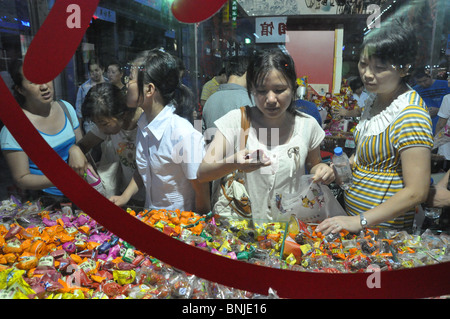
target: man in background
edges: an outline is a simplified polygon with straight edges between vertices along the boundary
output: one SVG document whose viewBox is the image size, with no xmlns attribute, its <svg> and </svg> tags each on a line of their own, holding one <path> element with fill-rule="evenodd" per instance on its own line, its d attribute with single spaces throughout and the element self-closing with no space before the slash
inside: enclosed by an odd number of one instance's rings
<svg viewBox="0 0 450 319">
<path fill-rule="evenodd" d="M 230 111 L 248 105 L 253 107 L 253 103 L 248 94 L 246 83 L 246 74 L 249 61 L 249 58 L 244 56 L 235 56 L 230 58 L 226 65 L 226 71 L 227 83 L 221 84 L 216 92 L 209 97 L 204 106 L 202 120 L 202 129 L 204 133 L 208 129 L 212 129 L 216 128 L 214 122 L 218 119 L 226 114 Z M 212 139 L 213 132 L 210 131 L 205 137 L 206 140 Z"/>
<path fill-rule="evenodd" d="M 77 116 L 85 134 L 91 129 L 93 123 L 89 121 L 83 121 L 81 108 L 86 95 L 91 87 L 99 83 L 105 82 L 105 79 L 103 75 L 104 70 L 100 62 L 96 59 L 91 59 L 88 64 L 89 74 L 89 79 L 80 86 L 77 93 L 77 96 L 75 105 Z"/>
<path fill-rule="evenodd" d="M 226 73 L 225 68 L 221 68 L 219 72 L 210 80 L 205 83 L 202 89 L 200 101 L 201 107 L 203 108 L 205 104 L 207 99 L 214 93 L 218 90 L 219 86 L 220 85 L 226 83 L 227 81 Z"/>
<path fill-rule="evenodd" d="M 416 84 L 413 88 L 422 98 L 426 104 L 428 108 L 432 121 L 433 127 L 433 135 L 437 134 L 436 133 L 436 126 L 439 118 L 437 115 L 443 99 L 445 95 L 450 93 L 450 89 L 447 81 L 443 80 L 438 80 L 434 79 L 430 76 L 429 72 L 422 68 L 414 75 L 415 80 Z"/>
</svg>

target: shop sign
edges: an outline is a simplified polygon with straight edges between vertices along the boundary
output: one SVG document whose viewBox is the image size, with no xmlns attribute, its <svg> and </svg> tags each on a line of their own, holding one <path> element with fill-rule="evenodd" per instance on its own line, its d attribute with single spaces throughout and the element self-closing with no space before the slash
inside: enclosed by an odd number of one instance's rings
<svg viewBox="0 0 450 319">
<path fill-rule="evenodd" d="M 231 0 L 231 13 L 232 27 L 236 29 L 237 23 L 238 7 L 237 0 Z"/>
<path fill-rule="evenodd" d="M 230 10 L 229 2 L 227 1 L 222 8 L 222 22 L 224 23 L 228 23 L 230 19 L 229 20 Z"/>
<path fill-rule="evenodd" d="M 286 42 L 286 38 L 287 26 L 286 28 L 287 17 L 265 17 L 261 18 L 255 18 L 255 43 L 282 43 Z"/>
<path fill-rule="evenodd" d="M 114 23 L 116 23 L 116 13 L 115 11 L 100 7 L 97 7 L 94 16 L 102 20 Z"/>
<path fill-rule="evenodd" d="M 161 0 L 133 0 L 136 2 L 140 3 L 140 4 L 148 6 L 156 10 L 161 11 L 162 7 L 161 2 Z"/>
</svg>

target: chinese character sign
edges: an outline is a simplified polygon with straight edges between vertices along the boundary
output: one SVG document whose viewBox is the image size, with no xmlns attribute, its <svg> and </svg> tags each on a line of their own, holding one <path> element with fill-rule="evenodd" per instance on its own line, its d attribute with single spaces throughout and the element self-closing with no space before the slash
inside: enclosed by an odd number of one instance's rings
<svg viewBox="0 0 450 319">
<path fill-rule="evenodd" d="M 257 43 L 282 43 L 286 42 L 286 35 L 287 29 L 286 27 L 287 17 L 265 17 L 261 18 L 255 18 L 255 37 Z"/>
</svg>

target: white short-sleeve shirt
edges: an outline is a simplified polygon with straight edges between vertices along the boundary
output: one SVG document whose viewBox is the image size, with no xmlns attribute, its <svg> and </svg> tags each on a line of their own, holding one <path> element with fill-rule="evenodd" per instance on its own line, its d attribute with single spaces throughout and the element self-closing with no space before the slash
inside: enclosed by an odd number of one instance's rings
<svg viewBox="0 0 450 319">
<path fill-rule="evenodd" d="M 146 189 L 146 200 L 145 207 L 153 209 L 162 209 L 173 210 L 177 209 L 190 211 L 195 209 L 195 194 L 190 181 L 197 178 L 197 171 L 205 153 L 205 144 L 202 134 L 198 131 L 186 119 L 174 114 L 174 105 L 168 105 L 148 124 L 146 114 L 142 114 L 138 122 L 138 130 L 136 140 L 136 164 Z"/>
<path fill-rule="evenodd" d="M 276 206 L 276 195 L 292 195 L 300 193 L 300 177 L 305 175 L 305 163 L 309 152 L 315 148 L 319 147 L 325 135 L 324 131 L 319 125 L 316 119 L 306 114 L 295 116 L 295 125 L 293 133 L 288 143 L 270 147 L 258 140 L 255 129 L 250 127 L 246 148 L 251 151 L 261 148 L 271 161 L 271 166 L 264 167 L 255 171 L 245 174 L 246 187 L 251 201 L 253 220 L 287 221 L 290 215 L 284 213 Z M 236 152 L 239 148 L 238 139 L 241 126 L 241 111 L 238 109 L 229 112 L 214 123 L 228 141 L 234 146 Z M 260 131 L 259 137 L 264 136 L 264 132 Z M 277 132 L 272 132 L 272 137 Z M 271 145 L 275 145 L 272 141 Z"/>
</svg>

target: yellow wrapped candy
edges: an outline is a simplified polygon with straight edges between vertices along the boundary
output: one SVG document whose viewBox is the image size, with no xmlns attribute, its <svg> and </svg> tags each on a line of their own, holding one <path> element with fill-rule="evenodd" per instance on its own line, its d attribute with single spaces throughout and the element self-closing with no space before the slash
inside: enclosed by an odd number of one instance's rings
<svg viewBox="0 0 450 319">
<path fill-rule="evenodd" d="M 113 273 L 113 277 L 116 282 L 121 285 L 130 284 L 134 282 L 136 277 L 136 272 L 133 270 L 114 270 Z"/>
<path fill-rule="evenodd" d="M 291 265 L 295 265 L 297 261 L 294 255 L 291 253 L 286 259 L 286 263 L 290 264 Z"/>
<path fill-rule="evenodd" d="M 28 299 L 27 295 L 35 294 L 35 291 L 31 289 L 30 285 L 23 280 L 23 276 L 26 272 L 23 270 L 18 270 L 15 268 L 9 268 L 0 272 L 0 291 L 2 295 L 0 298 L 15 299 Z"/>
<path fill-rule="evenodd" d="M 219 250 L 220 252 L 224 253 L 228 252 L 232 250 L 230 245 L 228 241 L 226 240 L 225 239 L 222 245 Z"/>
</svg>

